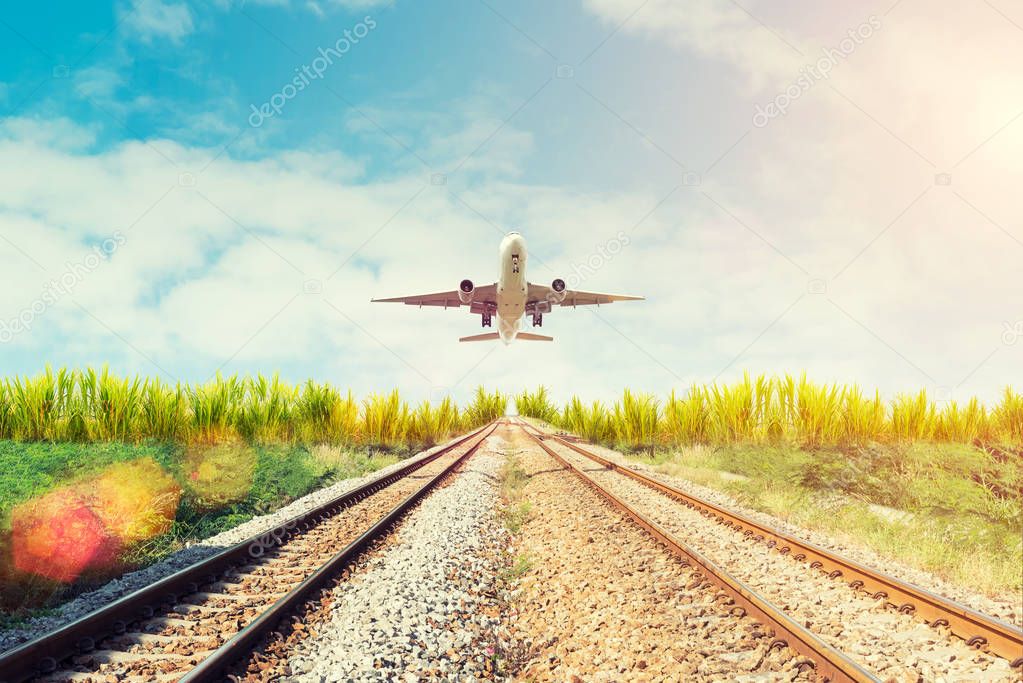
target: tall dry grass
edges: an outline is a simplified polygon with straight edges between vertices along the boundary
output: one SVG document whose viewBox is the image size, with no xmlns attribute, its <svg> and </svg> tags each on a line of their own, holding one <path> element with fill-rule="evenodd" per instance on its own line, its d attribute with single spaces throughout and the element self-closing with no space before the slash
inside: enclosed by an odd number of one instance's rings
<svg viewBox="0 0 1023 683">
<path fill-rule="evenodd" d="M 655 442 L 667 445 L 774 443 L 793 443 L 807 448 L 892 443 L 924 442 L 1005 444 L 1011 447 L 1023 447 L 1023 396 L 1007 387 L 1000 402 L 988 409 L 975 398 L 963 404 L 952 402 L 938 404 L 923 391 L 913 394 L 901 394 L 886 402 L 878 391 L 866 395 L 858 385 L 818 384 L 805 376 L 754 377 L 746 373 L 741 380 L 730 384 L 694 385 L 682 396 L 673 391 L 662 405 L 653 397 L 624 390 L 621 400 L 608 407 L 599 402 L 588 404 L 574 395 L 558 413 L 545 390 L 524 393 L 516 400 L 520 415 L 539 418 L 591 440 L 635 448 L 645 447 Z"/>
<path fill-rule="evenodd" d="M 480 426 L 504 415 L 510 396 L 479 387 L 468 405 L 460 409 L 451 399 L 410 407 L 397 391 L 356 399 L 351 392 L 312 381 L 294 387 L 277 376 L 218 376 L 203 385 L 168 384 L 158 379 L 115 376 L 107 370 L 47 370 L 37 376 L 0 379 L 0 439 L 31 441 L 159 441 L 216 443 L 240 439 L 258 443 L 324 443 L 336 445 L 364 443 L 390 447 L 405 443 L 433 444 L 456 432 Z M 592 440 L 639 448 L 657 444 L 795 443 L 809 448 L 876 443 L 923 441 L 1023 445 L 1023 395 L 1007 387 L 998 403 L 988 407 L 977 401 L 937 403 L 923 391 L 883 400 L 878 390 L 869 395 L 856 385 L 819 384 L 804 376 L 745 376 L 735 383 L 691 386 L 683 396 L 673 392 L 663 403 L 653 396 L 627 390 L 612 405 L 573 398 L 559 410 L 546 387 L 514 397 L 519 414 L 541 419 Z"/>
<path fill-rule="evenodd" d="M 550 397 L 548 387 L 541 386 L 534 392 L 524 391 L 515 397 L 516 412 L 521 415 L 527 415 L 551 424 L 556 421 L 559 415 L 559 409 Z"/>
<path fill-rule="evenodd" d="M 243 377 L 218 375 L 204 384 L 169 384 L 157 378 L 118 377 L 106 370 L 47 370 L 37 376 L 0 379 L 0 438 L 24 441 L 127 442 L 136 443 L 148 440 L 208 444 L 241 441 L 257 444 L 303 443 L 342 446 L 361 444 L 390 448 L 435 444 L 458 432 L 480 426 L 504 415 L 509 398 L 499 391 L 489 392 L 480 388 L 464 411 L 449 397 L 436 404 L 424 402 L 412 409 L 397 390 L 384 394 L 372 394 L 361 401 L 331 385 L 311 380 L 297 387 L 276 376 Z"/>
<path fill-rule="evenodd" d="M 463 427 L 470 429 L 485 425 L 505 415 L 507 410 L 510 396 L 497 390 L 490 392 L 480 385 L 474 395 L 473 399 L 463 412 Z"/>
</svg>

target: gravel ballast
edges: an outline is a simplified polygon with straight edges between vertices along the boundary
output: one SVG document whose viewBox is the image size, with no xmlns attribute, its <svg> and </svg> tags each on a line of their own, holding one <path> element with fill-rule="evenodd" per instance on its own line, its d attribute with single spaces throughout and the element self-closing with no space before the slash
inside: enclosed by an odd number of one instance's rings
<svg viewBox="0 0 1023 683">
<path fill-rule="evenodd" d="M 884 602 L 849 589 L 845 582 L 811 570 L 803 563 L 735 532 L 622 474 L 608 469 L 561 445 L 548 443 L 565 459 L 584 470 L 593 479 L 667 531 L 709 558 L 833 646 L 885 679 L 906 683 L 937 680 L 990 681 L 1007 682 L 1019 680 L 1006 661 L 969 648 L 962 640 L 888 607 Z"/>
<path fill-rule="evenodd" d="M 331 592 L 329 617 L 315 628 L 315 634 L 292 645 L 287 680 L 307 682 L 400 680 L 413 681 L 428 679 L 451 681 L 499 679 L 493 656 L 500 646 L 501 605 L 496 584 L 502 561 L 501 551 L 506 535 L 495 517 L 498 501 L 496 479 L 501 463 L 499 452 L 502 442 L 498 431 L 447 484 L 427 497 L 377 553 L 373 553 Z"/>
<path fill-rule="evenodd" d="M 520 464 L 529 477 L 523 493 L 533 507 L 515 542 L 514 554 L 525 558 L 529 566 L 509 602 L 513 639 L 527 644 L 531 656 L 520 672 L 520 680 L 549 681 L 779 681 L 812 680 L 812 671 L 798 668 L 806 662 L 786 648 L 770 650 L 771 636 L 756 620 L 729 614 L 731 600 L 682 563 L 650 535 L 623 516 L 518 430 L 513 436 Z"/>
</svg>

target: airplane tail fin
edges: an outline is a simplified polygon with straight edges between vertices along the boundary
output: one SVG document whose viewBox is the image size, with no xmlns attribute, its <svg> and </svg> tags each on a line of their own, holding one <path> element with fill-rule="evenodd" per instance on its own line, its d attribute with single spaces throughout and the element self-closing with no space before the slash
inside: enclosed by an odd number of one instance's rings
<svg viewBox="0 0 1023 683">
<path fill-rule="evenodd" d="M 488 341 L 499 339 L 500 335 L 495 332 L 491 333 L 487 333 L 464 337 L 459 338 L 459 342 Z"/>
<path fill-rule="evenodd" d="M 537 341 L 553 341 L 553 337 L 523 332 L 517 333 L 516 339 L 530 340 Z"/>
</svg>

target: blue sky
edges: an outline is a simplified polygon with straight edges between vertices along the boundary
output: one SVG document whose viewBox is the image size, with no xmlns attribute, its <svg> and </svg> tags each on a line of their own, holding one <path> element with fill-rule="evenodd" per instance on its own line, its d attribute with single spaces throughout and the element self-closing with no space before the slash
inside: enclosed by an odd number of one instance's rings
<svg viewBox="0 0 1023 683">
<path fill-rule="evenodd" d="M 752 372 L 800 372 L 894 392 L 926 388 L 940 398 L 995 397 L 1003 385 L 1023 383 L 1022 207 L 1017 197 L 1023 144 L 1023 86 L 1015 70 L 1023 51 L 1023 4 L 1006 2 L 973 6 L 905 0 L 830 7 L 801 2 L 626 0 L 414 2 L 255 0 L 128 0 L 5 7 L 0 13 L 0 247 L 0 322 L 31 321 L 0 341 L 1 373 L 36 373 L 46 364 L 110 364 L 114 370 L 199 382 L 215 372 L 279 371 L 294 382 L 312 376 L 364 391 L 399 386 L 413 398 L 467 393 L 478 383 L 514 390 L 546 382 L 560 399 L 574 391 L 608 400 L 626 386 L 660 393 Z M 559 311 L 544 323 L 555 345 L 459 346 L 455 340 L 479 325 L 464 313 L 371 306 L 368 298 L 454 288 L 460 279 L 493 280 L 501 232 L 522 230 L 531 246 L 533 279 L 542 283 L 574 271 L 622 232 L 630 245 L 585 278 L 584 288 L 645 294 L 649 301 L 591 311 Z M 278 94 L 348 31 L 364 35 L 300 92 Z M 124 241 L 90 267 L 81 267 L 92 250 L 116 234 Z M 251 114 L 276 96 L 281 112 L 253 127 Z M 756 113 L 774 102 L 786 110 L 758 119 Z M 51 283 L 66 277 L 71 286 L 54 296 Z"/>
</svg>

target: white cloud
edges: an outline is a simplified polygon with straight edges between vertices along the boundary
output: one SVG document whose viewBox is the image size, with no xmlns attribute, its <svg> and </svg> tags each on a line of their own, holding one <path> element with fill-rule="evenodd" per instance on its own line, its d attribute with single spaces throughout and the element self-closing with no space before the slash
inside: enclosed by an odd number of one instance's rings
<svg viewBox="0 0 1023 683">
<path fill-rule="evenodd" d="M 9 142 L 21 148 L 31 148 L 49 152 L 59 152 L 81 150 L 89 147 L 95 142 L 96 133 L 94 128 L 80 125 L 65 117 L 48 119 L 36 118 L 13 118 L 0 119 L 0 142 Z"/>
<path fill-rule="evenodd" d="M 1019 314 L 1007 292 L 1018 291 L 1013 244 L 946 197 L 920 208 L 864 255 L 828 293 L 847 313 L 842 313 L 824 297 L 806 295 L 807 279 L 754 235 L 687 189 L 634 230 L 633 226 L 660 198 L 650 192 L 586 194 L 492 177 L 454 199 L 445 186 L 428 186 L 421 174 L 374 182 L 362 181 L 359 165 L 336 153 L 292 152 L 249 162 L 222 156 L 191 188 L 178 185 L 181 171 L 202 168 L 215 152 L 151 140 L 179 163 L 175 168 L 145 143 L 127 143 L 98 154 L 51 142 L 82 135 L 64 122 L 6 122 L 0 149 L 0 181 L 6 189 L 0 211 L 0 233 L 43 265 L 46 272 L 1 240 L 0 320 L 10 320 L 53 278 L 116 230 L 128 240 L 112 259 L 87 276 L 69 299 L 44 312 L 34 329 L 0 351 L 29 353 L 37 362 L 110 362 L 114 368 L 153 374 L 163 368 L 183 379 L 200 380 L 223 364 L 228 372 L 284 369 L 293 381 L 316 375 L 365 392 L 399 386 L 415 399 L 447 386 L 463 397 L 477 382 L 512 390 L 547 382 L 561 399 L 571 392 L 608 399 L 625 386 L 662 392 L 712 378 L 746 348 L 745 353 L 722 377 L 732 379 L 741 369 L 799 371 L 893 390 L 956 385 L 996 346 L 999 350 L 960 391 L 992 396 L 1018 366 L 1020 347 L 998 347 L 1002 319 Z M 632 244 L 586 278 L 588 289 L 646 294 L 649 301 L 591 310 L 560 310 L 548 317 L 544 330 L 557 338 L 553 345 L 458 345 L 456 337 L 475 332 L 479 322 L 464 312 L 369 304 L 369 298 L 454 288 L 461 278 L 492 282 L 500 232 L 515 227 L 531 241 L 531 279 L 541 283 L 570 273 L 620 230 L 630 231 Z M 828 251 L 826 238 L 800 255 L 810 264 Z M 302 293 L 309 279 L 324 281 L 323 295 Z M 711 184 L 702 189 L 731 202 L 728 189 Z M 736 215 L 759 228 L 754 212 L 739 207 Z"/>
<path fill-rule="evenodd" d="M 74 77 L 74 86 L 76 93 L 87 98 L 98 98 L 106 101 L 114 98 L 117 92 L 124 84 L 124 79 L 121 73 L 113 69 L 103 66 L 94 66 L 75 71 Z"/>
<path fill-rule="evenodd" d="M 611 27 L 623 26 L 623 31 L 661 41 L 675 48 L 691 51 L 698 56 L 722 61 L 740 68 L 758 90 L 769 81 L 793 72 L 801 65 L 798 53 L 787 44 L 791 39 L 777 36 L 734 3 L 723 0 L 699 0 L 682 3 L 671 0 L 649 0 L 638 10 L 635 0 L 584 0 L 584 6 Z"/>
<path fill-rule="evenodd" d="M 191 10 L 188 5 L 183 3 L 167 2 L 163 0 L 140 0 L 136 8 L 122 8 L 123 27 L 126 31 L 145 42 L 150 42 L 154 39 L 166 39 L 174 43 L 179 43 L 195 29 Z"/>
</svg>

